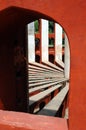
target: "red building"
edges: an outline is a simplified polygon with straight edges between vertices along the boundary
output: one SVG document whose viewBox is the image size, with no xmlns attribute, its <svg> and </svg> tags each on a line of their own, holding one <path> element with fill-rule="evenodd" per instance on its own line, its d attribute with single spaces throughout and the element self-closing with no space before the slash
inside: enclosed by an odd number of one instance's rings
<svg viewBox="0 0 86 130">
<path fill-rule="evenodd" d="M 86 62 L 85 64 L 86 58 L 85 54 L 86 50 L 86 18 L 86 1 L 84 0 L 75 0 L 77 1 L 70 0 L 72 1 L 66 0 L 67 1 L 62 0 L 58 1 L 54 0 L 53 1 L 49 0 L 42 0 L 44 1 L 39 0 L 35 1 L 35 0 L 30 1 L 26 0 L 21 0 L 17 1 L 11 0 L 6 0 L 2 1 L 2 0 L 0 2 L 0 110 L 0 129 L 3 130 L 7 129 L 9 130 L 16 129 L 27 130 L 25 129 L 32 130 L 44 129 L 49 130 L 55 129 L 64 130 L 70 129 L 68 130 L 85 130 L 86 128 L 86 116 L 85 112 L 86 104 L 86 84 L 85 86 L 86 78 L 86 72 L 85 68 Z M 35 20 L 35 19 L 39 19 L 42 18 L 52 20 L 58 23 L 60 23 L 66 32 L 67 35 L 69 40 L 70 52 L 70 80 L 69 103 L 69 128 L 68 128 L 66 120 L 52 117 L 39 116 L 22 113 L 10 112 L 11 111 L 19 111 L 26 112 L 27 110 L 27 91 L 28 85 L 27 72 L 27 61 L 26 63 L 24 57 L 27 57 L 27 51 L 26 28 L 25 28 L 27 24 Z M 19 52 L 18 56 L 20 62 L 15 61 L 15 57 L 16 57 L 15 51 Z M 15 46 L 16 44 L 16 48 L 15 50 Z M 9 113 L 8 111 L 4 110 L 9 110 Z"/>
</svg>

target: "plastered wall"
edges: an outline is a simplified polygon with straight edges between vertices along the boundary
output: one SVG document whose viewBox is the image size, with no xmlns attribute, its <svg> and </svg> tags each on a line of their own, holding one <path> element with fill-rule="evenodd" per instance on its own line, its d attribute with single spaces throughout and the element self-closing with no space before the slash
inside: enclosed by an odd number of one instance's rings
<svg viewBox="0 0 86 130">
<path fill-rule="evenodd" d="M 70 58 L 71 56 L 70 65 L 71 69 L 70 74 L 70 83 L 69 102 L 69 130 L 85 130 L 86 128 L 85 124 L 86 122 L 86 75 L 86 55 L 85 57 L 86 49 L 86 2 L 85 0 L 75 0 L 77 1 L 71 0 L 72 1 L 66 0 L 59 0 L 61 1 L 53 0 L 53 3 L 52 0 L 30 0 L 32 1 L 24 0 L 8 0 L 10 1 L 6 0 L 2 1 L 2 0 L 0 2 L 0 11 L 1 9 L 0 16 L 0 33 L 1 35 L 5 33 L 5 29 L 7 29 L 9 25 L 10 31 L 15 30 L 11 27 L 15 25 L 16 27 L 15 23 L 16 21 L 16 24 L 19 25 L 19 23 L 22 25 L 41 17 L 44 18 L 52 19 L 61 24 L 62 26 L 65 30 L 69 39 L 70 47 Z M 0 87 L 4 86 L 2 84 L 2 83 L 5 84 L 4 81 L 2 74 L 0 77 Z M 10 11 L 5 11 L 3 12 L 2 10 L 6 9 L 7 7 L 11 7 Z M 6 70 L 6 72 L 3 68 L 3 72 L 1 71 L 0 70 L 0 75 L 1 73 L 5 74 L 7 72 L 8 74 L 8 70 Z M 5 56 L 2 52 L 0 59 L 4 58 Z M 6 64 L 6 59 L 2 62 Z M 0 65 L 0 69 L 4 67 Z M 10 34 L 9 37 L 6 39 L 10 39 Z M 6 47 L 7 53 L 8 55 L 8 51 Z M 14 87 L 14 83 L 11 81 Z M 14 18 L 15 18 L 15 21 L 15 22 L 14 22 Z M 11 67 L 11 71 L 13 71 L 12 69 Z M 13 8 L 15 7 L 17 7 L 17 8 Z M 1 41 L 0 44 L 2 44 Z M 0 51 L 1 54 L 2 51 Z M 11 62 L 11 61 L 12 60 L 8 61 Z M 11 16 L 16 16 L 14 17 Z M 4 35 L 3 38 L 4 40 Z M 16 14 L 17 12 L 17 16 Z M 1 79 L 2 77 L 2 81 Z"/>
</svg>

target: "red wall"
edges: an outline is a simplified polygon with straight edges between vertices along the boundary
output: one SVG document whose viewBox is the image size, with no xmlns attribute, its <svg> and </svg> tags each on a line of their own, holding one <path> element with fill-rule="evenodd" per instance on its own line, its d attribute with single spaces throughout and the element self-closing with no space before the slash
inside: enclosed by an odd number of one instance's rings
<svg viewBox="0 0 86 130">
<path fill-rule="evenodd" d="M 12 51 L 12 47 L 9 42 L 9 41 L 4 38 L 1 42 L 0 40 L 0 109 L 8 109 L 10 110 L 15 109 L 13 103 L 12 103 L 13 101 L 15 105 L 14 99 L 15 101 L 15 83 L 13 79 L 14 79 L 13 70 L 14 72 L 12 64 L 13 62 L 12 53 L 13 49 Z"/>
<path fill-rule="evenodd" d="M 12 0 L 3 0 L 5 1 L 2 0 L 0 4 L 0 8 L 1 10 L 4 9 L 9 6 L 13 6 L 23 8 L 25 9 L 16 9 L 10 8 L 9 11 L 0 12 L 0 34 L 2 34 L 2 32 L 5 32 L 5 28 L 8 28 L 8 24 L 10 29 L 12 28 L 12 22 L 14 19 L 18 26 L 19 25 L 21 24 L 22 25 L 27 23 L 33 20 L 41 17 L 46 18 L 51 18 L 62 25 L 66 32 L 68 36 L 70 44 L 71 58 L 71 64 L 70 83 L 69 103 L 69 130 L 85 130 L 86 128 L 86 124 L 85 126 L 86 120 L 86 74 L 86 67 L 85 69 L 86 63 L 86 58 L 85 54 L 86 50 L 86 1 L 84 0 L 70 0 L 72 1 L 66 0 L 58 0 L 60 1 L 54 0 L 42 0 L 44 1 L 38 0 L 30 0 L 32 1 L 26 0 L 20 0 L 16 1 Z M 6 79 L 3 74 L 8 73 L 9 68 L 5 73 L 4 67 L 3 64 L 0 68 L 1 69 L 3 69 L 3 73 L 2 71 L 0 71 L 0 75 L 2 73 L 0 80 L 0 83 L 3 87 L 2 82 L 6 85 L 6 84 L 4 81 L 3 77 Z M 5 56 L 2 52 L 3 56 L 2 55 L 3 59 Z M 8 50 L 6 48 L 7 53 L 5 54 L 8 54 Z M 14 87 L 14 84 L 11 80 L 11 82 L 13 85 Z M 6 60 L 2 61 L 6 63 Z M 14 26 L 16 24 L 14 23 L 13 23 Z M 11 67 L 11 71 L 13 71 L 12 69 Z M 10 38 L 9 36 L 8 40 Z M 1 42 L 0 42 L 1 44 L 3 43 Z M 33 12 L 36 11 L 38 12 Z M 14 16 L 16 17 L 11 17 Z"/>
<path fill-rule="evenodd" d="M 0 63 L 0 109 L 8 110 L 23 111 L 27 111 L 27 84 L 26 79 L 27 81 L 27 76 L 25 75 L 26 71 L 26 64 L 24 63 L 22 67 L 21 74 L 23 76 L 19 77 L 17 75 L 17 71 L 19 67 L 15 67 L 19 65 L 15 65 L 15 56 L 16 54 L 14 50 L 15 46 L 15 41 L 18 40 L 19 47 L 20 46 L 26 47 L 24 38 L 25 32 L 25 25 L 24 27 L 22 26 L 20 31 L 20 28 L 14 25 L 13 21 L 10 22 L 12 23 L 8 23 L 4 17 L 3 19 L 5 20 L 6 24 L 3 25 L 4 21 L 1 23 L 3 27 L 3 30 L 0 30 Z M 9 17 L 8 21 L 13 20 L 11 19 L 13 18 Z M 11 24 L 11 28 L 10 25 L 10 24 Z M 24 47 L 23 49 L 25 50 Z M 26 62 L 25 60 L 24 62 Z"/>
<path fill-rule="evenodd" d="M 48 117 L 39 115 L 39 116 L 29 114 L 21 113 L 10 112 L 10 113 L 6 111 L 2 112 L 1 110 L 0 113 L 0 129 L 3 130 L 53 130 L 51 129 L 56 130 L 63 130 L 64 127 L 64 130 L 68 130 L 67 127 L 66 121 L 67 120 L 58 118 L 52 117 Z M 55 125 L 56 124 L 58 125 Z"/>
</svg>

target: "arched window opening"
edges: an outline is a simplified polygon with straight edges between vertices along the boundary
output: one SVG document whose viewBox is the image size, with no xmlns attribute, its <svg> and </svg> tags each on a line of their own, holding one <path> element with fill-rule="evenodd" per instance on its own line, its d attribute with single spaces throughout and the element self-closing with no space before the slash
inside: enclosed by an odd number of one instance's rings
<svg viewBox="0 0 86 130">
<path fill-rule="evenodd" d="M 55 21 L 44 20 L 46 19 L 38 19 L 40 20 L 36 20 L 31 23 L 28 24 L 28 54 L 29 74 L 29 94 L 33 93 L 33 95 L 29 97 L 29 109 L 29 113 L 33 113 L 31 110 L 35 109 L 33 110 L 39 109 L 39 107 L 37 108 L 38 105 L 36 104 L 42 103 L 41 100 L 42 98 L 43 100 L 46 96 L 47 103 L 37 112 L 37 114 L 44 115 L 52 116 L 56 116 L 64 118 L 68 118 L 68 96 L 69 84 L 70 64 L 70 55 L 69 44 L 67 36 L 63 28 L 59 24 L 54 22 Z M 53 93 L 53 97 L 52 95 Z"/>
</svg>

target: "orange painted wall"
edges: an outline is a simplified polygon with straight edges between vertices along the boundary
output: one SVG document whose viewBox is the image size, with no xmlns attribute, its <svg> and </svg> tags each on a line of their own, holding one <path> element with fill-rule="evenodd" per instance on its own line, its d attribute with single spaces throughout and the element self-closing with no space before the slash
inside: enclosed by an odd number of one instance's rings
<svg viewBox="0 0 86 130">
<path fill-rule="evenodd" d="M 66 0 L 58 0 L 60 1 L 54 0 L 42 0 L 44 1 L 38 0 L 29 0 L 31 1 L 25 0 L 9 0 L 9 3 L 8 0 L 2 0 L 0 3 L 0 10 L 3 12 L 0 12 L 0 33 L 2 36 L 2 31 L 4 36 L 5 29 L 9 26 L 10 30 L 14 24 L 19 25 L 19 26 L 25 24 L 38 18 L 46 18 L 51 20 L 52 19 L 61 24 L 65 30 L 68 36 L 70 44 L 71 58 L 71 65 L 70 84 L 69 103 L 69 130 L 85 130 L 86 128 L 86 124 L 85 126 L 86 120 L 86 74 L 86 67 L 85 69 L 86 63 L 86 58 L 85 54 L 86 50 L 86 1 L 84 0 L 70 0 L 72 1 Z M 14 6 L 18 8 L 9 8 L 8 10 L 4 11 L 1 10 L 4 9 L 9 6 L 9 7 Z M 13 22 L 15 19 L 15 21 L 12 25 L 12 20 Z"/>
<path fill-rule="evenodd" d="M 0 129 L 3 130 L 53 130 L 51 129 L 56 130 L 63 130 L 63 126 L 64 126 L 64 130 L 68 130 L 67 127 L 66 121 L 67 120 L 58 118 L 52 117 L 48 117 L 39 115 L 39 116 L 28 114 L 22 113 L 18 113 L 16 114 L 15 112 L 11 112 L 5 111 L 4 112 L 0 110 Z M 53 124 L 58 124 L 56 125 Z"/>
</svg>

